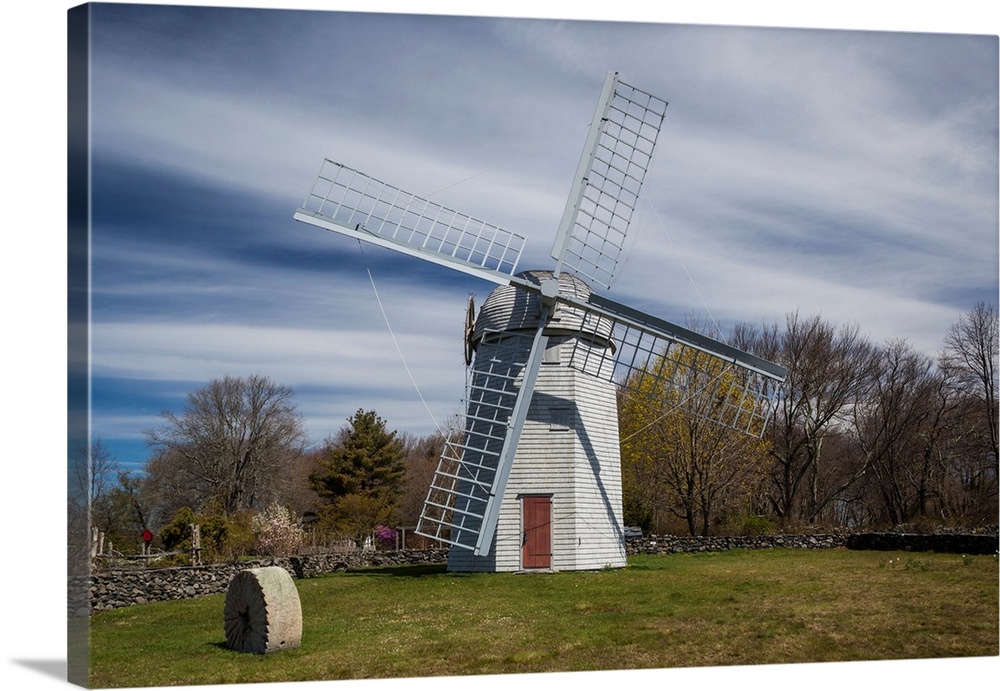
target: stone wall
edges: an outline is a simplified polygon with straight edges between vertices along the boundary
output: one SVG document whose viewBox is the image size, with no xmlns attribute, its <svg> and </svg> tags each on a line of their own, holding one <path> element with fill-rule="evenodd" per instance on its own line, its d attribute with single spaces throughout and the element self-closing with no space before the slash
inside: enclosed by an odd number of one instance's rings
<svg viewBox="0 0 1000 691">
<path fill-rule="evenodd" d="M 653 536 L 629 540 L 626 544 L 627 554 L 671 554 L 676 553 L 715 552 L 736 549 L 765 549 L 778 548 L 827 549 L 847 546 L 847 535 L 790 535 L 701 537 L 697 536 Z"/>
<path fill-rule="evenodd" d="M 933 552 L 977 555 L 998 554 L 998 538 L 996 534 L 924 534 L 902 533 L 861 533 L 848 536 L 847 545 L 848 549 L 863 550 Z"/>
<path fill-rule="evenodd" d="M 975 555 L 998 554 L 998 535 L 994 530 L 987 534 L 942 533 L 924 534 L 891 532 L 887 533 L 824 534 L 706 537 L 654 536 L 629 540 L 626 545 L 627 553 L 666 554 L 682 552 L 711 552 L 735 549 L 765 549 L 776 548 L 825 549 L 842 547 L 858 550 L 890 550 L 969 554 Z"/>
<path fill-rule="evenodd" d="M 295 578 L 307 578 L 349 569 L 386 566 L 443 563 L 447 561 L 447 550 L 441 549 L 286 557 L 248 562 L 154 569 L 118 570 L 92 574 L 89 579 L 90 607 L 93 612 L 158 601 L 174 600 L 225 592 L 235 575 L 245 569 L 276 565 L 283 567 Z M 70 613 L 79 617 L 79 611 Z"/>
<path fill-rule="evenodd" d="M 444 564 L 447 560 L 447 549 L 426 549 L 401 551 L 299 556 L 229 564 L 156 569 L 114 570 L 89 576 L 90 612 L 98 611 L 157 601 L 182 599 L 227 591 L 231 579 L 243 569 L 274 565 L 283 567 L 295 578 L 309 578 L 344 570 L 397 565 Z M 628 540 L 626 544 L 627 554 L 663 554 L 724 551 L 734 549 L 771 549 L 776 548 L 821 549 L 843 548 L 866 550 L 928 551 L 965 554 L 998 554 L 998 538 L 995 529 L 988 534 L 940 534 L 882 533 L 703 537 L 653 536 Z M 70 616 L 87 616 L 87 605 L 74 607 L 71 602 Z"/>
</svg>

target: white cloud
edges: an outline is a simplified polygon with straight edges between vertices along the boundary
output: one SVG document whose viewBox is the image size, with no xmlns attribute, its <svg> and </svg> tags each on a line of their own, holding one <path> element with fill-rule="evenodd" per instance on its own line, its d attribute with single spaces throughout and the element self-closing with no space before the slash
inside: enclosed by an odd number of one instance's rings
<svg viewBox="0 0 1000 691">
<path fill-rule="evenodd" d="M 931 351 L 955 316 L 955 301 L 996 283 L 996 250 L 995 145 L 996 85 L 973 74 L 962 81 L 964 99 L 946 100 L 933 89 L 976 53 L 965 39 L 948 38 L 949 60 L 934 60 L 941 38 L 915 36 L 913 44 L 853 33 L 531 22 L 479 23 L 472 34 L 430 45 L 405 32 L 406 21 L 383 25 L 396 51 L 371 55 L 369 64 L 337 52 L 311 27 L 287 50 L 271 50 L 260 73 L 225 61 L 226 50 L 214 51 L 203 73 L 165 58 L 146 71 L 127 61 L 102 63 L 95 120 L 95 142 L 101 154 L 200 181 L 208 194 L 220 188 L 266 201 L 285 225 L 271 229 L 252 219 L 224 241 L 257 253 L 251 267 L 243 253 L 125 241 L 108 247 L 106 259 L 143 269 L 140 282 L 127 276 L 94 288 L 107 312 L 96 315 L 95 370 L 156 379 L 200 382 L 230 371 L 261 371 L 290 384 L 328 383 L 328 394 L 309 393 L 310 418 L 344 417 L 365 400 L 405 426 L 431 428 L 384 325 L 354 243 L 289 220 L 326 155 L 407 190 L 529 237 L 522 268 L 549 268 L 548 254 L 605 69 L 618 69 L 624 79 L 671 101 L 647 190 L 654 209 L 641 208 L 642 226 L 613 297 L 671 320 L 707 310 L 723 321 L 780 321 L 793 309 L 859 325 L 874 338 L 902 336 Z M 490 286 L 436 277 L 372 252 L 376 281 L 404 356 L 436 416 L 450 415 L 461 393 L 460 320 L 468 289 L 484 297 Z M 261 243 L 330 259 L 327 272 L 268 257 Z M 225 210 L 240 228 L 240 207 Z M 184 47 L 163 42 L 170 56 Z"/>
</svg>

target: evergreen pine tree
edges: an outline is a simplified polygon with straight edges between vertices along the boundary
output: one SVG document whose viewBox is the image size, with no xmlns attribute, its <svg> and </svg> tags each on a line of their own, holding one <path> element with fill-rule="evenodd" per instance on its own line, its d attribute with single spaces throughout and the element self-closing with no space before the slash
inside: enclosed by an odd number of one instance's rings
<svg viewBox="0 0 1000 691">
<path fill-rule="evenodd" d="M 358 495 L 384 503 L 390 506 L 394 505 L 401 489 L 405 473 L 405 447 L 395 431 L 389 432 L 383 419 L 373 411 L 366 411 L 359 409 L 349 420 L 336 439 L 329 441 L 320 464 L 321 469 L 309 477 L 314 490 L 326 499 L 334 503 L 340 498 L 350 495 Z"/>
</svg>

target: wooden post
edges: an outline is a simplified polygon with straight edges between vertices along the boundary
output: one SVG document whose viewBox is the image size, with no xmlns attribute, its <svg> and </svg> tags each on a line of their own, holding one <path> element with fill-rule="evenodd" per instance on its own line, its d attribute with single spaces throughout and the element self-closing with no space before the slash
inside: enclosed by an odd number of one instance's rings
<svg viewBox="0 0 1000 691">
<path fill-rule="evenodd" d="M 192 565 L 201 565 L 200 525 L 194 524 L 190 524 L 192 529 Z"/>
</svg>

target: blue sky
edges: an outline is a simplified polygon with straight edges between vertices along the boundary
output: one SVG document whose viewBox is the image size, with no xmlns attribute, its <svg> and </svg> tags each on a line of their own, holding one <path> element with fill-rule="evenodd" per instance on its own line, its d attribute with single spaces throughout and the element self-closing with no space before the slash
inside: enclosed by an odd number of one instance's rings
<svg viewBox="0 0 1000 691">
<path fill-rule="evenodd" d="M 603 5 L 483 0 L 474 9 L 489 16 L 649 21 L 693 25 L 816 27 L 813 31 L 591 30 L 574 23 L 468 23 L 448 37 L 425 21 L 340 33 L 313 25 L 251 30 L 241 21 L 212 37 L 208 26 L 160 25 L 107 48 L 99 125 L 95 130 L 105 197 L 95 295 L 95 430 L 113 441 L 125 460 L 142 457 L 141 430 L 157 422 L 160 408 L 177 408 L 186 392 L 221 373 L 259 371 L 296 387 L 313 436 L 321 439 L 358 406 L 378 406 L 399 428 L 432 428 L 387 339 L 356 245 L 290 220 L 323 156 L 335 157 L 398 185 L 436 200 L 529 236 L 529 255 L 544 264 L 604 73 L 609 69 L 671 102 L 648 186 L 656 213 L 646 206 L 631 262 L 610 296 L 674 321 L 706 305 L 725 328 L 736 320 L 780 320 L 791 308 L 857 324 L 874 339 L 899 336 L 934 351 L 945 328 L 975 300 L 997 301 L 997 117 L 996 10 L 979 0 L 929 4 L 843 0 L 833 3 L 707 1 L 656 5 L 640 0 Z M 19 636 L 9 642 L 5 678 L 26 689 L 64 686 L 64 614 L 62 475 L 65 464 L 65 11 L 75 3 L 6 3 L 0 48 L 8 97 L 4 133 L 8 230 L 0 275 L 8 324 L 3 419 L 11 438 L 3 500 L 8 549 L 50 566 L 8 584 Z M 366 253 L 407 360 L 437 416 L 451 413 L 461 395 L 460 322 L 467 292 L 484 297 L 487 286 L 371 251 Z M 735 681 L 748 688 L 773 688 L 775 679 L 830 689 L 870 681 L 938 683 L 996 673 L 997 658 L 631 672 L 625 679 L 685 685 Z M 400 12 L 399 2 L 243 1 L 207 4 Z M 406 9 L 436 14 L 470 12 L 465 3 L 423 1 Z M 446 678 L 404 684 L 411 688 L 465 687 L 467 680 Z M 544 675 L 518 681 L 528 687 L 552 684 Z"/>
<path fill-rule="evenodd" d="M 780 322 L 792 310 L 858 326 L 875 341 L 900 337 L 932 355 L 961 311 L 997 296 L 997 45 L 995 37 L 604 22 L 234 9 L 98 5 L 93 12 L 92 428 L 126 465 L 138 465 L 146 456 L 143 432 L 162 423 L 161 410 L 181 410 L 186 393 L 222 375 L 262 374 L 293 387 L 310 438 L 318 444 L 358 408 L 375 408 L 392 428 L 423 435 L 461 411 L 464 376 L 461 339 L 466 296 L 484 299 L 492 285 L 324 232 L 291 220 L 324 156 L 529 238 L 521 268 L 549 268 L 548 254 L 606 71 L 671 102 L 632 234 L 632 252 L 610 296 L 678 323 L 693 313 L 716 320 L 725 334 L 737 321 Z M 384 320 L 368 272 L 386 311 Z"/>
</svg>

